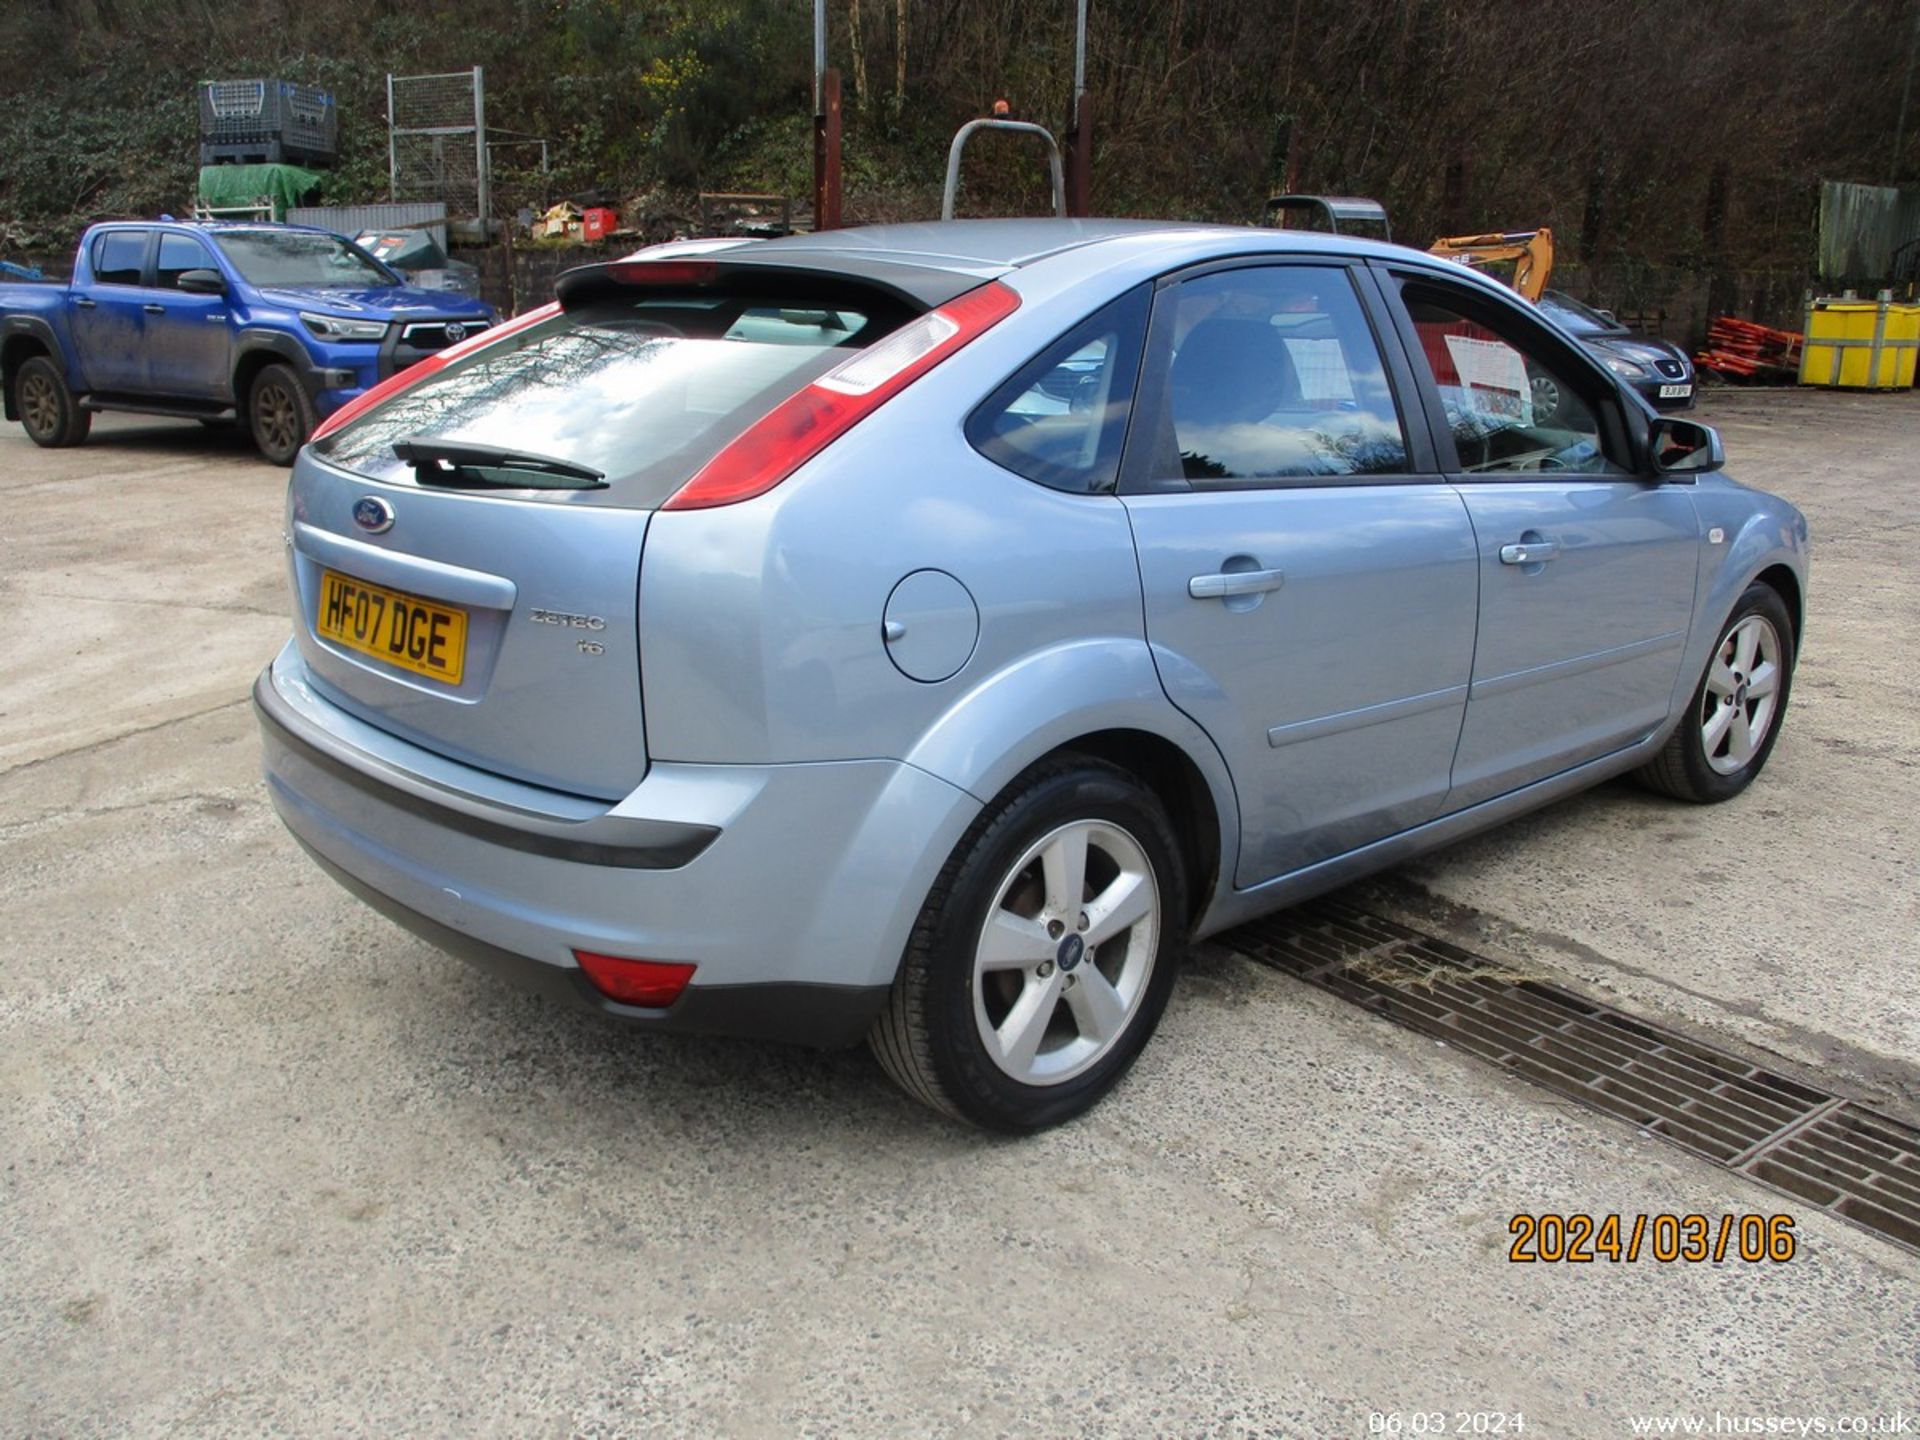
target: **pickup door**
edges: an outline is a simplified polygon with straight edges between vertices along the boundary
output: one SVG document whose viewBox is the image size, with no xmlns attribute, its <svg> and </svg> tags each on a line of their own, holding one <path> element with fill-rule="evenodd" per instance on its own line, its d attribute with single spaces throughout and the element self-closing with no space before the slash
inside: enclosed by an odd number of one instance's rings
<svg viewBox="0 0 1920 1440">
<path fill-rule="evenodd" d="M 179 275 L 190 270 L 220 269 L 203 240 L 187 234 L 161 233 L 157 249 L 153 287 L 143 298 L 147 373 L 142 388 L 150 394 L 193 400 L 226 400 L 231 367 L 231 335 L 227 296 L 190 293 L 178 289 Z"/>
<path fill-rule="evenodd" d="M 90 242 L 89 267 L 80 267 L 82 277 L 91 268 L 91 284 L 77 278 L 68 295 L 70 328 L 80 364 L 79 390 L 136 395 L 146 389 L 148 364 L 144 348 L 145 305 L 151 300 L 143 288 L 152 231 L 142 228 L 118 228 L 97 231 Z"/>
</svg>

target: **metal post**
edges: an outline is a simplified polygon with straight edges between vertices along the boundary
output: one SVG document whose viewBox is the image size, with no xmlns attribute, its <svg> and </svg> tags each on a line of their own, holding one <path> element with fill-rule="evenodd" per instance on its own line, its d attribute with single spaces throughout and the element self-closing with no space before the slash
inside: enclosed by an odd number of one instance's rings
<svg viewBox="0 0 1920 1440">
<path fill-rule="evenodd" d="M 827 41 L 826 0 L 814 0 L 813 78 L 814 114 L 817 119 L 825 114 L 824 78 L 827 66 Z"/>
<path fill-rule="evenodd" d="M 475 66 L 473 70 L 474 114 L 476 136 L 477 186 L 478 217 L 483 223 L 483 238 L 486 234 L 485 223 L 491 220 L 490 199 L 490 181 L 486 139 L 483 67 Z"/>
<path fill-rule="evenodd" d="M 837 70 L 827 69 L 821 76 L 823 112 L 815 118 L 814 227 L 816 231 L 839 228 L 841 221 L 841 107 L 840 78 Z"/>
<path fill-rule="evenodd" d="M 390 202 L 397 200 L 397 118 L 394 99 L 394 78 L 390 72 L 387 76 L 387 115 L 389 126 L 389 148 Z"/>
<path fill-rule="evenodd" d="M 1082 218 L 1091 213 L 1091 124 L 1086 112 L 1085 90 L 1088 13 L 1089 0 L 1078 0 L 1076 26 L 1074 77 L 1066 159 L 1065 213 Z"/>
</svg>

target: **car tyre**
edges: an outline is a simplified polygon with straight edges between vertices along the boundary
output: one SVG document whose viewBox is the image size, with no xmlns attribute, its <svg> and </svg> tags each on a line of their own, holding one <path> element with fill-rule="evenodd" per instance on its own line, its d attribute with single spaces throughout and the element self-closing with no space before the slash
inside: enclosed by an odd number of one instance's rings
<svg viewBox="0 0 1920 1440">
<path fill-rule="evenodd" d="M 1186 879 L 1177 840 L 1160 799 L 1123 769 L 1088 757 L 1066 756 L 1041 763 L 1021 776 L 970 826 L 937 878 L 915 925 L 889 998 L 868 1040 L 884 1069 L 908 1094 L 951 1116 L 995 1131 L 1034 1132 L 1082 1114 L 1113 1088 L 1149 1040 L 1164 1010 L 1185 941 Z"/>
<path fill-rule="evenodd" d="M 81 407 L 58 367 L 46 356 L 33 356 L 22 363 L 14 378 L 14 408 L 28 436 L 35 444 L 47 448 L 61 448 L 82 444 L 90 432 L 93 413 Z"/>
<path fill-rule="evenodd" d="M 1653 791 L 1695 803 L 1718 803 L 1740 794 L 1762 770 L 1778 737 L 1788 703 L 1795 659 L 1793 622 L 1783 598 L 1771 586 L 1757 582 L 1747 587 L 1724 626 L 1681 722 L 1659 755 L 1635 775 Z"/>
<path fill-rule="evenodd" d="M 249 425 L 256 448 L 271 464 L 290 466 L 317 424 L 311 400 L 295 372 L 285 364 L 271 364 L 261 370 L 250 387 L 248 406 Z"/>
</svg>

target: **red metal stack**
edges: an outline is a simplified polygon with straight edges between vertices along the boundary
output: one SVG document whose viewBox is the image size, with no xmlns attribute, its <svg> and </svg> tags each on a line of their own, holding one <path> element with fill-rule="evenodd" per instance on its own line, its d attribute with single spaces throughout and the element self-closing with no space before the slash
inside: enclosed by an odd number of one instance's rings
<svg viewBox="0 0 1920 1440">
<path fill-rule="evenodd" d="M 1780 330 L 1725 315 L 1711 322 L 1706 348 L 1695 355 L 1695 365 L 1732 378 L 1790 382 L 1797 380 L 1803 337 L 1800 333 Z"/>
</svg>

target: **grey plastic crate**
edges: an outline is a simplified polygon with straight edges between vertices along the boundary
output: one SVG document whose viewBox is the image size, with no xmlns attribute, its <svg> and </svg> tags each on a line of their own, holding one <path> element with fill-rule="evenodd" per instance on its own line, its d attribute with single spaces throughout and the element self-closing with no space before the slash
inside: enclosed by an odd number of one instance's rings
<svg viewBox="0 0 1920 1440">
<path fill-rule="evenodd" d="M 284 161 L 322 165 L 332 162 L 338 147 L 338 114 L 333 96 L 325 91 L 276 79 L 207 81 L 200 85 L 201 163 L 277 163 Z"/>
</svg>

